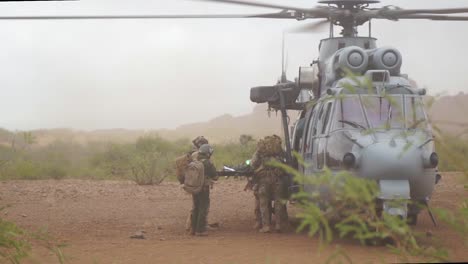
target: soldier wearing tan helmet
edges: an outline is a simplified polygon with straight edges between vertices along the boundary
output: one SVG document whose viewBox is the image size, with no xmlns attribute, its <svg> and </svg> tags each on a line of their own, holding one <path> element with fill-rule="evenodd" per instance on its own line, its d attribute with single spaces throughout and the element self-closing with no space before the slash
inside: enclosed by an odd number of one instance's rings
<svg viewBox="0 0 468 264">
<path fill-rule="evenodd" d="M 197 159 L 198 161 L 202 162 L 204 168 L 203 169 L 205 179 L 205 183 L 203 187 L 200 192 L 196 194 L 192 194 L 193 202 L 193 207 L 191 211 L 191 234 L 199 236 L 206 236 L 207 222 L 207 218 L 209 210 L 210 204 L 210 187 L 212 181 L 216 181 L 218 177 L 215 166 L 213 164 L 210 160 L 210 158 L 214 151 L 212 147 L 208 144 L 202 144 L 199 149 Z"/>
<path fill-rule="evenodd" d="M 205 144 L 209 144 L 208 140 L 203 136 L 198 136 L 192 140 L 192 150 L 187 153 L 190 155 L 191 155 L 192 160 L 196 160 L 198 159 L 199 149 L 201 146 Z M 191 232 L 192 226 L 191 228 L 191 223 L 193 208 L 192 209 L 186 221 L 186 230 L 187 232 Z M 208 213 L 209 209 L 209 203 L 207 208 L 206 213 Z"/>
</svg>

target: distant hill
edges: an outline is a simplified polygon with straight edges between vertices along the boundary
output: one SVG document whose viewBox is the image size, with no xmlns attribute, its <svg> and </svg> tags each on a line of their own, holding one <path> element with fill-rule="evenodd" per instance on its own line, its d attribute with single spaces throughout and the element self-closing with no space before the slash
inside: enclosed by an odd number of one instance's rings
<svg viewBox="0 0 468 264">
<path fill-rule="evenodd" d="M 277 134 L 281 134 L 281 118 L 279 113 L 272 112 L 268 113 L 266 105 L 257 105 L 250 114 L 235 117 L 228 114 L 222 115 L 206 122 L 189 124 L 181 126 L 173 130 L 168 130 L 160 131 L 157 133 L 166 138 L 191 138 L 202 135 L 216 142 L 225 141 L 237 140 L 241 134 L 246 134 L 251 135 L 256 138 L 275 133 Z M 290 116 L 294 122 L 297 111 L 291 111 Z"/>
<path fill-rule="evenodd" d="M 213 142 L 237 141 L 240 135 L 245 134 L 252 135 L 255 139 L 270 134 L 274 134 L 282 135 L 281 121 L 280 114 L 274 112 L 268 113 L 266 105 L 256 105 L 253 110 L 252 113 L 240 116 L 234 116 L 225 114 L 208 121 L 183 125 L 174 129 L 152 130 L 139 130 L 113 129 L 89 131 L 84 131 L 68 129 L 58 129 L 36 130 L 32 132 L 38 140 L 39 145 L 45 145 L 56 140 L 71 141 L 82 143 L 90 143 L 98 141 L 121 142 L 130 142 L 135 141 L 138 137 L 149 134 L 157 134 L 168 139 L 193 138 L 202 134 Z M 428 112 L 434 123 L 445 132 L 452 134 L 458 134 L 468 129 L 468 94 L 461 93 L 455 96 L 446 96 L 436 99 L 434 103 Z M 7 144 L 11 139 L 12 133 L 0 128 L 0 144 Z M 297 111 L 291 111 L 289 114 L 292 123 L 296 119 Z"/>
</svg>

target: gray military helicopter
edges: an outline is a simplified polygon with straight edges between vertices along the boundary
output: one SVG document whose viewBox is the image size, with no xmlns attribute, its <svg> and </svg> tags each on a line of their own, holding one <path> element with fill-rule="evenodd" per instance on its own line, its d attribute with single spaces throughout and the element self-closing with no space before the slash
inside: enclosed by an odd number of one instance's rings
<svg viewBox="0 0 468 264">
<path fill-rule="evenodd" d="M 322 40 L 319 46 L 319 57 L 309 67 L 301 67 L 296 81 L 288 81 L 284 69 L 280 80 L 276 85 L 251 88 L 250 99 L 257 103 L 267 103 L 272 109 L 281 111 L 286 144 L 287 162 L 311 177 L 327 167 L 333 171 L 348 170 L 359 177 L 375 180 L 379 183 L 383 209 L 392 215 L 401 215 L 415 225 L 420 209 L 405 202 L 395 205 L 392 200 L 414 201 L 428 205 L 435 185 L 440 179 L 437 169 L 438 157 L 435 151 L 433 136 L 422 99 L 426 91 L 413 86 L 406 74 L 401 73 L 402 56 L 396 48 L 378 48 L 372 33 L 372 19 L 394 20 L 407 19 L 447 21 L 468 21 L 468 16 L 453 16 L 452 14 L 468 13 L 468 8 L 436 9 L 406 9 L 390 6 L 372 8 L 370 4 L 378 4 L 378 0 L 318 0 L 321 5 L 314 8 L 304 8 L 240 0 L 204 0 L 210 2 L 225 3 L 256 7 L 278 9 L 280 12 L 242 15 L 126 15 L 100 16 L 0 16 L 0 20 L 129 19 L 219 19 L 230 18 L 293 19 L 297 20 L 318 19 L 317 23 L 307 24 L 303 30 L 310 31 L 324 25 L 330 25 L 329 37 Z M 300 110 L 300 116 L 290 135 L 287 110 Z M 291 154 L 293 150 L 301 154 L 308 166 L 301 166 L 294 162 Z M 359 36 L 357 28 L 367 23 L 369 27 L 369 36 Z M 334 27 L 342 27 L 341 36 L 334 36 Z M 314 186 L 304 186 L 305 190 L 312 190 Z"/>
</svg>

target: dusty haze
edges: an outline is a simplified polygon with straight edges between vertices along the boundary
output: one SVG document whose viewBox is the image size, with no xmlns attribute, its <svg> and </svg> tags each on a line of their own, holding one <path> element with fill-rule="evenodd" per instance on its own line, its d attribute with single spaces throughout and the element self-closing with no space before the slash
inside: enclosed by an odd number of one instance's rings
<svg viewBox="0 0 468 264">
<path fill-rule="evenodd" d="M 70 128 L 87 130 L 112 128 L 141 129 L 174 128 L 182 124 L 206 121 L 225 113 L 236 116 L 250 113 L 254 105 L 249 100 L 249 90 L 252 86 L 273 84 L 279 75 L 281 66 L 281 32 L 301 22 L 260 19 L 233 19 L 219 20 L 200 20 L 74 21 L 0 21 L 1 50 L 0 57 L 1 78 L 0 127 L 9 129 Z M 459 91 L 468 91 L 468 66 L 466 62 L 467 23 L 458 22 L 404 21 L 373 21 L 374 36 L 379 38 L 379 46 L 393 46 L 399 49 L 404 57 L 403 71 L 422 86 L 427 87 L 431 94 L 446 93 L 455 94 Z M 0 15 L 78 15 L 137 14 L 256 13 L 275 11 L 271 9 L 249 8 L 197 1 L 153 0 L 126 1 L 120 0 L 82 0 L 78 2 L 48 3 L 0 3 Z M 287 41 L 289 62 L 288 75 L 291 79 L 296 75 L 298 66 L 310 63 L 317 55 L 318 40 L 327 36 L 326 32 L 313 34 L 288 36 Z M 468 6 L 468 0 L 437 1 L 433 0 L 383 0 L 380 5 L 397 5 L 408 8 L 435 8 Z M 271 1 L 304 7 L 316 5 L 316 1 Z M 360 34 L 368 34 L 365 26 Z"/>
</svg>

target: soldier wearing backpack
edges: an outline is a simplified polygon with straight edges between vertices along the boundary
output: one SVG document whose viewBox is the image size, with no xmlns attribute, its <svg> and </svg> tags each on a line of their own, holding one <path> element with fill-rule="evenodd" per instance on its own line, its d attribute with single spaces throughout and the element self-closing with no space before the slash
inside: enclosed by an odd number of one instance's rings
<svg viewBox="0 0 468 264">
<path fill-rule="evenodd" d="M 268 136 L 258 142 L 256 151 L 252 159 L 251 163 L 255 173 L 255 177 L 258 184 L 258 194 L 262 229 L 258 230 L 263 233 L 269 233 L 270 231 L 272 221 L 271 216 L 271 201 L 274 201 L 275 225 L 275 230 L 279 232 L 281 231 L 282 223 L 287 218 L 284 200 L 285 196 L 284 191 L 284 183 L 282 178 L 285 174 L 283 170 L 270 164 L 274 162 L 284 163 L 284 153 L 281 146 L 281 138 L 275 135 L 271 136 Z"/>
<path fill-rule="evenodd" d="M 192 149 L 183 155 L 177 158 L 176 159 L 175 164 L 176 162 L 176 172 L 177 178 L 181 184 L 184 184 L 185 178 L 185 172 L 188 166 L 192 161 L 197 159 L 199 148 L 204 144 L 208 144 L 208 140 L 203 136 L 199 136 L 192 140 Z M 193 207 L 186 221 L 186 231 L 190 232 L 191 230 L 191 223 L 192 215 Z"/>
<path fill-rule="evenodd" d="M 210 158 L 213 153 L 213 148 L 208 144 L 203 144 L 199 149 L 197 159 L 190 163 L 187 169 L 185 182 L 184 183 L 184 190 L 192 194 L 193 201 L 193 205 L 191 213 L 191 235 L 206 236 L 206 229 L 208 212 L 210 205 L 210 186 L 212 182 L 218 179 L 218 176 L 215 167 L 210 160 Z"/>
</svg>

